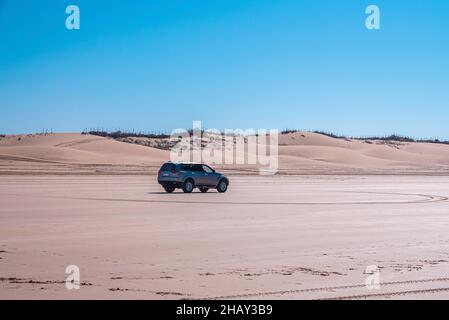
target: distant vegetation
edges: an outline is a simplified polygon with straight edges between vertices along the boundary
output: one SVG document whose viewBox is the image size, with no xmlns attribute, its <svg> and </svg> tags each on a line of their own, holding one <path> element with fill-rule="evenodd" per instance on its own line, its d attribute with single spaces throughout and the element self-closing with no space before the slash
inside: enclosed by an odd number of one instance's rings
<svg viewBox="0 0 449 320">
<path fill-rule="evenodd" d="M 321 131 L 313 131 L 314 133 L 324 135 L 333 138 L 337 139 L 341 139 L 348 140 L 349 138 L 343 135 L 333 133 L 329 132 Z"/>
<path fill-rule="evenodd" d="M 94 130 L 92 131 L 85 131 L 81 133 L 84 134 L 89 134 L 103 137 L 107 137 L 115 139 L 126 138 L 130 137 L 141 138 L 146 138 L 161 139 L 168 138 L 171 136 L 170 135 L 163 133 L 155 133 L 129 132 L 115 131 L 111 132 L 105 131 L 100 131 Z"/>
<path fill-rule="evenodd" d="M 284 129 L 286 130 L 282 130 L 281 133 L 282 135 L 294 133 L 303 132 L 312 132 L 318 134 L 324 135 L 332 138 L 341 139 L 348 139 L 348 137 L 334 133 L 330 132 L 320 131 L 310 131 L 306 130 L 290 129 Z"/>
<path fill-rule="evenodd" d="M 449 145 L 449 141 L 437 139 L 417 139 L 405 136 L 395 134 L 386 136 L 353 137 L 349 137 L 344 135 L 323 131 L 310 131 L 314 133 L 324 135 L 331 138 L 348 140 L 350 139 L 364 141 L 371 141 L 375 140 L 380 141 L 386 141 L 410 143 L 412 142 L 421 143 L 427 143 L 444 144 Z M 82 134 L 89 134 L 103 137 L 107 137 L 115 139 L 134 138 L 164 139 L 170 138 L 170 135 L 162 132 L 157 133 L 153 132 L 147 133 L 141 132 L 113 131 L 112 132 L 100 130 L 83 131 Z M 300 132 L 307 132 L 306 130 L 286 129 L 281 131 L 282 135 Z M 189 130 L 189 135 L 193 134 L 192 130 Z M 6 136 L 0 134 L 0 138 L 4 137 Z"/>
<path fill-rule="evenodd" d="M 436 139 L 415 139 L 410 137 L 397 135 L 389 135 L 391 136 L 377 137 L 378 136 L 370 137 L 354 138 L 352 139 L 361 140 L 373 140 L 386 141 L 407 142 L 427 143 L 444 144 L 448 144 L 449 146 L 449 141 Z"/>
<path fill-rule="evenodd" d="M 293 133 L 302 132 L 303 130 L 287 129 L 283 130 L 282 129 L 281 134 L 285 135 L 283 134 L 289 134 Z"/>
<path fill-rule="evenodd" d="M 349 140 L 349 139 L 365 141 L 369 141 L 374 140 L 383 141 L 404 142 L 409 143 L 413 142 L 420 143 L 427 143 L 444 144 L 449 145 L 449 141 L 445 140 L 435 139 L 416 139 L 409 137 L 395 134 L 386 136 L 381 136 L 359 137 L 349 137 L 342 135 L 329 132 L 319 131 L 313 131 L 311 132 L 323 135 L 333 138 Z M 288 129 L 281 131 L 281 134 L 287 134 L 299 132 L 305 132 L 302 130 L 297 130 Z"/>
</svg>

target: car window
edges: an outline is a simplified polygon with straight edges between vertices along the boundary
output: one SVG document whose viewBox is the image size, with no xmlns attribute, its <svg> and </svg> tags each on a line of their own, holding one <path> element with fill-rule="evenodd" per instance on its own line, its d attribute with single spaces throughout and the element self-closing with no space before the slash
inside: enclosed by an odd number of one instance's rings
<svg viewBox="0 0 449 320">
<path fill-rule="evenodd" d="M 204 172 L 209 173 L 213 173 L 213 171 L 209 166 L 203 165 L 202 167 L 204 171 Z"/>
<path fill-rule="evenodd" d="M 204 172 L 203 167 L 203 166 L 199 164 L 195 164 L 194 166 L 193 164 L 193 170 L 191 171 L 200 172 Z"/>
<path fill-rule="evenodd" d="M 161 171 L 174 171 L 175 169 L 175 165 L 172 163 L 166 163 L 161 167 Z"/>
<path fill-rule="evenodd" d="M 184 164 L 181 166 L 181 170 L 184 171 L 193 171 L 192 165 L 190 164 Z"/>
</svg>

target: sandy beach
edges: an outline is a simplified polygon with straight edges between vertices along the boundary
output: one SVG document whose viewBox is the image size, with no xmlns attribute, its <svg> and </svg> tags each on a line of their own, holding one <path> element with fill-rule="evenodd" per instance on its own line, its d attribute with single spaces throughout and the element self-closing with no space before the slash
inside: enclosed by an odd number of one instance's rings
<svg viewBox="0 0 449 320">
<path fill-rule="evenodd" d="M 0 299 L 223 299 L 305 299 L 348 298 L 361 299 L 380 298 L 419 299 L 449 298 L 449 262 L 448 177 L 398 176 L 234 176 L 228 193 L 164 194 L 153 176 L 29 176 L 0 176 Z M 65 267 L 76 264 L 81 270 L 81 290 L 67 290 L 65 286 Z M 380 268 L 381 286 L 379 290 L 369 290 L 365 287 L 366 267 L 376 265 Z"/>
<path fill-rule="evenodd" d="M 169 158 L 169 151 L 80 133 L 4 136 L 0 141 L 0 299 L 318 299 L 449 298 L 449 200 L 449 146 L 440 144 L 369 141 L 338 139 L 314 133 L 300 132 L 279 136 L 279 172 L 276 176 L 260 177 L 256 166 L 218 167 L 229 176 L 231 183 L 227 194 L 218 194 L 214 189 L 206 194 L 165 193 L 157 183 L 155 174 L 161 164 Z M 79 266 L 81 286 L 79 290 L 67 290 L 65 269 L 70 265 Z M 380 289 L 369 290 L 365 285 L 371 266 L 377 266 L 380 273 Z"/>
</svg>

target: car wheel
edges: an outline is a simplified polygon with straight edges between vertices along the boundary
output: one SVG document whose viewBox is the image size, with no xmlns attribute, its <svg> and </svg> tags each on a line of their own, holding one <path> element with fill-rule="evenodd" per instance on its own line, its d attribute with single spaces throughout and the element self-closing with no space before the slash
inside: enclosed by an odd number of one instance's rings
<svg viewBox="0 0 449 320">
<path fill-rule="evenodd" d="M 173 193 L 175 189 L 175 187 L 173 186 L 165 186 L 164 188 L 167 193 Z"/>
<path fill-rule="evenodd" d="M 186 193 L 190 193 L 192 192 L 194 188 L 194 184 L 193 180 L 189 179 L 185 181 L 183 185 L 183 192 Z"/>
<path fill-rule="evenodd" d="M 228 185 L 228 184 L 226 180 L 222 180 L 218 183 L 217 188 L 217 190 L 219 193 L 223 193 L 227 191 Z"/>
<path fill-rule="evenodd" d="M 208 192 L 209 188 L 205 187 L 200 187 L 199 190 L 203 193 L 204 193 Z"/>
</svg>

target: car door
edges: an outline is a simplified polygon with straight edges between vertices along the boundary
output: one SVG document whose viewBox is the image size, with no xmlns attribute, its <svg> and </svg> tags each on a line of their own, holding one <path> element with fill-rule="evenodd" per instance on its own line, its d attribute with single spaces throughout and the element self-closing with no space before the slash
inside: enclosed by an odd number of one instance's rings
<svg viewBox="0 0 449 320">
<path fill-rule="evenodd" d="M 197 186 L 202 186 L 207 185 L 207 176 L 205 173 L 201 164 L 194 164 L 192 167 L 192 171 L 193 177 Z"/>
<path fill-rule="evenodd" d="M 218 183 L 217 179 L 217 175 L 215 173 L 213 169 L 206 165 L 202 165 L 202 168 L 204 172 L 204 180 L 205 185 L 210 186 L 216 186 L 217 182 Z"/>
</svg>

